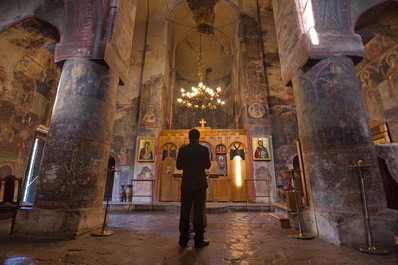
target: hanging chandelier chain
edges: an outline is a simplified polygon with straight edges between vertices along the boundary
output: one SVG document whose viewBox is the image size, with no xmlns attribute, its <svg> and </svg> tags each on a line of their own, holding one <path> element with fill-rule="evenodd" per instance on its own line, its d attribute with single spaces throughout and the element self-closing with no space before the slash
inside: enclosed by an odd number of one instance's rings
<svg viewBox="0 0 398 265">
<path fill-rule="evenodd" d="M 203 34 L 199 33 L 199 48 L 198 65 L 198 76 L 201 83 L 203 83 L 204 79 L 204 74 L 202 62 L 202 54 L 203 56 L 202 49 L 202 35 Z"/>
<path fill-rule="evenodd" d="M 221 100 L 219 94 L 221 91 L 220 87 L 214 90 L 212 88 L 204 86 L 204 67 L 202 61 L 202 57 L 203 53 L 202 48 L 202 34 L 199 30 L 199 46 L 198 53 L 199 53 L 197 58 L 198 62 L 198 71 L 199 83 L 197 87 L 192 87 L 191 92 L 185 91 L 185 89 L 181 87 L 181 96 L 183 97 L 177 99 L 177 101 L 187 108 L 199 109 L 209 109 L 214 110 L 221 106 L 222 106 L 226 103 Z"/>
</svg>

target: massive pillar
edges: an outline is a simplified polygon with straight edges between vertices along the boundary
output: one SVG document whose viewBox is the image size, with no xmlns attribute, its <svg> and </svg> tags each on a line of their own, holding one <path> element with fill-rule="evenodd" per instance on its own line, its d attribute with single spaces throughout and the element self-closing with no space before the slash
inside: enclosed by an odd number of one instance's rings
<svg viewBox="0 0 398 265">
<path fill-rule="evenodd" d="M 116 103 L 116 94 L 119 78 L 126 83 L 134 26 L 135 0 L 128 0 L 112 1 L 87 0 L 81 1 L 65 0 L 65 21 L 62 33 L 61 42 L 57 44 L 55 51 L 55 61 L 64 63 L 41 166 L 39 174 L 39 182 L 33 209 L 20 209 L 17 214 L 14 232 L 54 237 L 72 237 L 99 227 L 103 219 L 103 209 L 102 205 L 106 175 L 105 170 L 108 163 Z"/>
<path fill-rule="evenodd" d="M 33 209 L 22 209 L 18 213 L 14 232 L 37 234 L 46 234 L 55 233 L 59 236 L 74 236 L 87 230 L 100 226 L 103 219 L 102 201 L 105 181 L 104 171 L 108 162 L 115 108 L 116 98 L 117 79 L 109 68 L 92 61 L 84 59 L 66 60 L 63 68 L 45 150 L 39 175 L 40 181 Z"/>
<path fill-rule="evenodd" d="M 376 241 L 391 245 L 393 234 L 396 233 L 397 212 L 386 208 L 385 195 L 377 163 L 376 155 L 360 90 L 351 58 L 361 58 L 364 50 L 360 37 L 352 32 L 348 1 L 341 0 L 331 1 L 307 0 L 294 1 L 282 0 L 274 0 L 273 5 L 277 31 L 283 81 L 286 85 L 292 80 L 297 111 L 297 115 L 307 186 L 309 193 L 309 207 L 304 210 L 309 230 L 326 240 L 340 244 L 358 245 L 366 242 L 357 169 L 349 168 L 349 165 L 361 160 L 376 166 L 364 172 L 370 210 L 372 228 Z"/>
<path fill-rule="evenodd" d="M 362 212 L 358 181 L 358 170 L 347 167 L 360 159 L 377 166 L 377 159 L 374 146 L 370 132 L 363 102 L 353 63 L 350 59 L 343 57 L 332 59 L 322 60 L 306 73 L 302 72 L 293 77 L 293 85 L 296 102 L 300 137 L 302 145 L 306 172 L 310 188 L 312 208 L 315 212 L 319 233 L 322 238 L 338 243 L 352 244 L 365 242 Z M 383 225 L 385 212 L 386 205 L 383 188 L 378 169 L 375 167 L 364 171 L 372 221 L 376 235 L 392 238 L 394 232 L 383 229 L 378 226 Z"/>
</svg>

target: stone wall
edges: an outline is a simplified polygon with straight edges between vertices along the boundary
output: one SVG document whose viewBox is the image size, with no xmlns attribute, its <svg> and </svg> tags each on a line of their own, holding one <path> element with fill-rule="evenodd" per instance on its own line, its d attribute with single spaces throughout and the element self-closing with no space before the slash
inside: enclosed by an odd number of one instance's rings
<svg viewBox="0 0 398 265">
<path fill-rule="evenodd" d="M 388 168 L 389 172 L 394 180 L 398 185 L 398 144 L 376 144 L 376 150 L 378 157 L 384 159 Z"/>
<path fill-rule="evenodd" d="M 275 167 L 276 185 L 288 185 L 287 180 L 283 179 L 279 170 L 293 168 L 293 160 L 297 153 L 297 149 L 295 145 L 295 141 L 298 137 L 297 118 L 296 109 L 292 86 L 285 86 L 282 81 L 280 61 L 279 58 L 277 41 L 275 24 L 272 6 L 269 0 L 259 0 L 259 10 L 265 58 L 266 72 L 266 81 L 269 88 L 269 102 L 271 121 L 271 127 L 273 139 L 274 159 Z M 276 198 L 278 201 L 280 198 Z"/>
<path fill-rule="evenodd" d="M 143 72 L 143 67 L 145 56 L 145 47 L 147 24 L 147 14 L 145 6 L 142 1 L 138 1 L 136 19 L 134 27 L 133 43 L 130 58 L 130 63 L 128 80 L 123 86 L 119 86 L 117 90 L 117 94 L 116 113 L 113 128 L 113 135 L 111 155 L 116 160 L 116 167 L 120 172 L 115 172 L 112 201 L 119 201 L 119 193 L 121 189 L 121 185 L 127 185 L 129 179 L 133 178 L 134 166 L 136 154 L 136 141 L 138 129 L 138 120 L 140 97 L 142 86 L 141 80 Z"/>
<path fill-rule="evenodd" d="M 46 49 L 49 44 L 56 42 L 58 38 L 48 31 L 48 27 L 32 19 L 28 19 L 14 25 L 0 33 L 0 55 L 1 59 L 0 65 L 0 178 L 11 174 L 20 177 L 24 177 L 26 172 L 36 129 L 41 123 L 48 127 L 60 74 L 60 67 L 54 64 L 53 55 Z"/>
<path fill-rule="evenodd" d="M 398 140 L 398 42 L 378 34 L 377 36 L 366 45 L 366 52 L 364 60 L 356 66 L 357 74 L 362 90 L 362 94 L 365 104 L 367 115 L 369 120 L 383 121 L 387 122 L 394 142 Z"/>
</svg>

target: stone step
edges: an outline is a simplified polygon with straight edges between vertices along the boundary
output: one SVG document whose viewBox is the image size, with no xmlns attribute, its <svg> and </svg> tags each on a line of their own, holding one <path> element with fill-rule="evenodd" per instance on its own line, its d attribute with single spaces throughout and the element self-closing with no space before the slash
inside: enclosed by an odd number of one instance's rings
<svg viewBox="0 0 398 265">
<path fill-rule="evenodd" d="M 152 204 L 141 204 L 121 202 L 110 202 L 109 208 L 110 212 L 137 211 L 155 211 L 176 212 L 180 212 L 180 202 L 155 202 L 151 205 Z M 268 204 L 256 203 L 249 203 L 246 208 L 246 203 L 218 203 L 206 202 L 206 212 L 210 214 L 214 214 L 234 212 L 269 212 L 273 210 Z"/>
<path fill-rule="evenodd" d="M 270 217 L 271 215 L 271 220 L 273 220 L 279 225 L 283 228 L 290 228 L 290 223 L 289 218 L 287 218 L 283 216 L 276 213 L 269 213 Z"/>
</svg>

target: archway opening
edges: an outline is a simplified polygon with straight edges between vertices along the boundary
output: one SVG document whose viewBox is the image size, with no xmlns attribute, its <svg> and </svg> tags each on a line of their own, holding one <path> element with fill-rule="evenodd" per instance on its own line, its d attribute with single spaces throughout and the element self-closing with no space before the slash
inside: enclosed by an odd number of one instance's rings
<svg viewBox="0 0 398 265">
<path fill-rule="evenodd" d="M 106 201 L 109 197 L 109 200 L 112 200 L 113 187 L 114 183 L 114 179 L 116 162 L 114 158 L 111 156 L 110 155 L 108 162 L 106 179 L 104 197 L 104 201 Z"/>
</svg>

